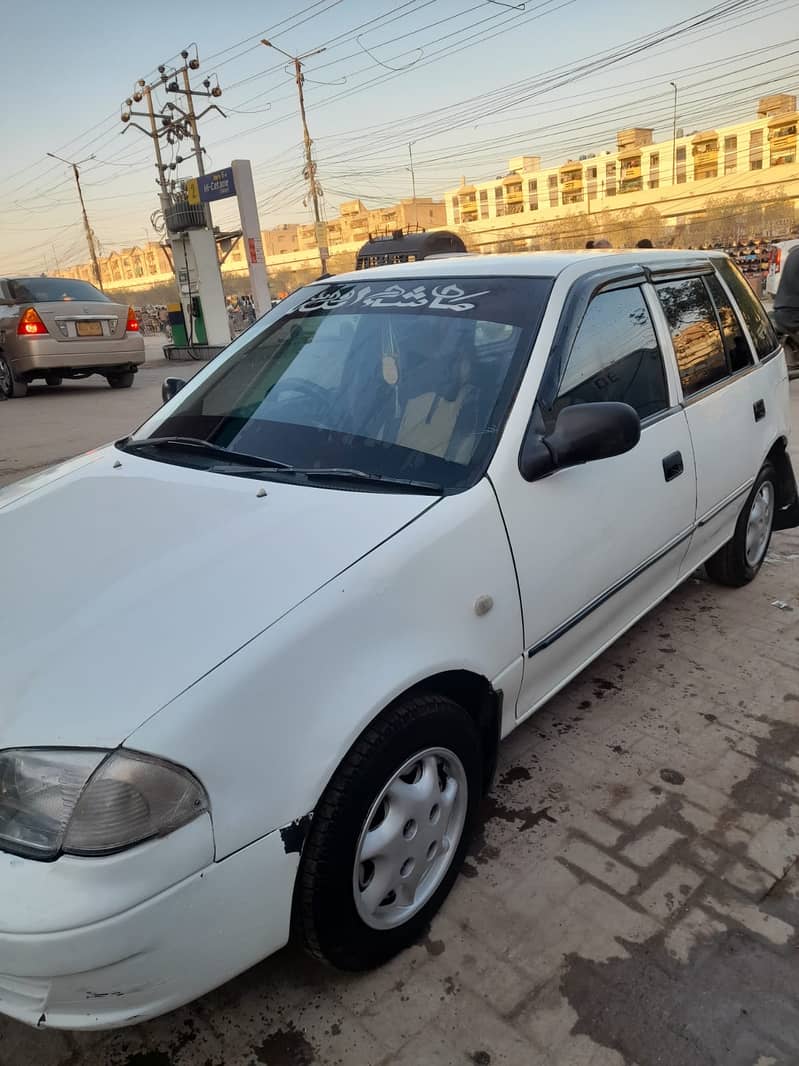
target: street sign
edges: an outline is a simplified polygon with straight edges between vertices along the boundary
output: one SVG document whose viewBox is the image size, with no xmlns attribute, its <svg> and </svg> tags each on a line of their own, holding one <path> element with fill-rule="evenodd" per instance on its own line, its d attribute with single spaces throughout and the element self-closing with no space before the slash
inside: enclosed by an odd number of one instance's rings
<svg viewBox="0 0 799 1066">
<path fill-rule="evenodd" d="M 237 195 L 236 191 L 232 168 L 228 167 L 199 177 L 197 181 L 200 202 L 205 203 Z"/>
</svg>

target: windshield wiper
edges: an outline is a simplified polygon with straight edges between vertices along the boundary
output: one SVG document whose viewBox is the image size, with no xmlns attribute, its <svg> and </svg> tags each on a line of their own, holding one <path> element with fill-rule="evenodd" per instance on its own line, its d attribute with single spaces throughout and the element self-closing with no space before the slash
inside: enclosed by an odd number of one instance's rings
<svg viewBox="0 0 799 1066">
<path fill-rule="evenodd" d="M 443 487 L 437 484 L 409 479 L 405 479 L 371 473 L 356 469 L 342 468 L 297 468 L 291 467 L 287 472 L 303 476 L 312 479 L 329 479 L 357 481 L 400 488 L 408 491 L 443 494 Z"/>
<path fill-rule="evenodd" d="M 313 479 L 345 480 L 356 481 L 400 489 L 404 491 L 443 494 L 443 487 L 437 484 L 368 473 L 362 470 L 346 468 L 300 468 L 284 462 L 255 455 L 237 452 L 198 438 L 182 436 L 164 436 L 121 442 L 117 445 L 124 451 L 136 453 L 152 449 L 174 449 L 190 451 L 216 459 L 223 459 L 227 465 L 277 471 L 282 474 Z"/>
<path fill-rule="evenodd" d="M 190 450 L 214 458 L 222 458 L 229 463 L 266 469 L 293 470 L 290 464 L 264 457 L 237 452 L 198 438 L 179 436 L 164 436 L 124 442 L 121 446 L 122 450 L 134 453 L 152 448 L 169 448 Z"/>
</svg>

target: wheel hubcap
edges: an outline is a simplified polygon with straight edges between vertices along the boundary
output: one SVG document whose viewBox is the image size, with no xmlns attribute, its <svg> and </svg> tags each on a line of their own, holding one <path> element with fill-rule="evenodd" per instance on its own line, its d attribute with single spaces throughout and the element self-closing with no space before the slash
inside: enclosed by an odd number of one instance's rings
<svg viewBox="0 0 799 1066">
<path fill-rule="evenodd" d="M 768 481 L 764 481 L 760 486 L 752 502 L 746 532 L 746 559 L 749 566 L 753 567 L 759 565 L 765 555 L 771 530 L 773 519 L 775 494 L 773 485 Z"/>
<path fill-rule="evenodd" d="M 0 358 L 0 391 L 7 395 L 10 393 L 12 384 L 11 372 L 8 364 L 4 358 Z"/>
<path fill-rule="evenodd" d="M 369 811 L 358 841 L 353 874 L 353 891 L 357 911 L 364 922 L 374 929 L 388 929 L 403 924 L 423 907 L 439 887 L 451 864 L 463 831 L 468 804 L 468 783 L 463 765 L 453 752 L 442 748 L 431 748 L 416 754 L 399 768 L 382 790 Z"/>
</svg>

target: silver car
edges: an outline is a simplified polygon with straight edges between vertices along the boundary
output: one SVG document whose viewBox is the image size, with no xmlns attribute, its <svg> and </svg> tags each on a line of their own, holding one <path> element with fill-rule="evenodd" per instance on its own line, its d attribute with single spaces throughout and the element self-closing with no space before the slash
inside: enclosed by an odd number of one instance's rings
<svg viewBox="0 0 799 1066">
<path fill-rule="evenodd" d="M 83 378 L 95 374 L 104 375 L 112 388 L 127 388 L 132 385 L 138 366 L 144 362 L 144 345 L 133 309 L 124 304 L 115 303 L 94 286 L 82 280 L 40 276 L 30 277 L 0 278 L 0 398 L 24 397 L 31 381 L 42 379 L 50 386 L 59 386 L 65 378 Z"/>
</svg>

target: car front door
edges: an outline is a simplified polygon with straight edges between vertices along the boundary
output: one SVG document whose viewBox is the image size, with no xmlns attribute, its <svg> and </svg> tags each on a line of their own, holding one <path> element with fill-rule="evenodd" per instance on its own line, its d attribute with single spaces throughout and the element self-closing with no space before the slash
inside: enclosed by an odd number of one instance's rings
<svg viewBox="0 0 799 1066">
<path fill-rule="evenodd" d="M 617 457 L 560 470 L 531 484 L 523 479 L 516 464 L 502 463 L 492 475 L 515 559 L 524 618 L 524 675 L 516 714 L 521 717 L 531 712 L 676 584 L 695 516 L 695 482 L 693 457 L 685 412 L 676 404 L 676 371 L 663 357 L 648 302 L 655 299 L 639 274 L 634 281 L 618 282 L 594 292 L 586 306 L 584 295 L 566 300 L 528 432 L 548 433 L 565 405 L 617 400 L 634 406 L 642 421 L 641 441 L 630 451 Z"/>
</svg>

